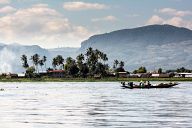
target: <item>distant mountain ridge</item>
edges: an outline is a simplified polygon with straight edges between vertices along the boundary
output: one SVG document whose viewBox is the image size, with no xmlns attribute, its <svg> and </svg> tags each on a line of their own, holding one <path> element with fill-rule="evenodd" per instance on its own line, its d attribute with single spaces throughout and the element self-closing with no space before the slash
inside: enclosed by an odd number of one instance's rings
<svg viewBox="0 0 192 128">
<path fill-rule="evenodd" d="M 110 64 L 112 64 L 114 59 L 117 59 L 125 61 L 126 65 L 125 67 L 129 70 L 132 70 L 141 66 L 145 66 L 152 70 L 160 67 L 168 69 L 169 68 L 176 68 L 181 66 L 185 66 L 191 68 L 192 68 L 191 62 L 192 62 L 191 56 L 192 52 L 188 49 L 192 49 L 192 31 L 188 29 L 184 28 L 177 27 L 169 25 L 150 25 L 148 26 L 141 27 L 130 29 L 125 29 L 103 34 L 95 35 L 84 41 L 81 45 L 80 52 L 85 51 L 88 47 L 92 47 L 96 49 L 96 48 L 101 50 L 108 54 Z"/>
<path fill-rule="evenodd" d="M 81 49 L 89 47 L 89 46 L 86 45 L 94 46 L 98 46 L 104 44 L 102 43 L 108 44 L 112 44 L 116 45 L 124 43 L 137 43 L 144 44 L 142 43 L 155 44 L 162 44 L 174 42 L 179 42 L 188 40 L 192 40 L 192 31 L 188 29 L 184 28 L 181 28 L 169 25 L 150 25 L 148 26 L 141 27 L 130 29 L 126 29 L 115 31 L 108 33 L 91 36 L 88 40 L 84 41 L 81 45 Z"/>
</svg>

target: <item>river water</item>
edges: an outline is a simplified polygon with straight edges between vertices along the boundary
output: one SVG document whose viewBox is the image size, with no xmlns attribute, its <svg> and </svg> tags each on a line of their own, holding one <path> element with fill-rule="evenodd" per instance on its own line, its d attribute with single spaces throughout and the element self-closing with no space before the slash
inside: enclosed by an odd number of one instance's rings
<svg viewBox="0 0 192 128">
<path fill-rule="evenodd" d="M 190 128 L 192 127 L 192 83 L 188 82 L 184 82 L 173 88 L 165 89 L 121 89 L 119 82 L 79 83 L 53 83 L 0 83 L 0 88 L 4 88 L 4 91 L 0 91 L 0 128 L 107 128 L 105 127 L 114 128 L 140 127 L 145 128 L 160 128 L 164 127 L 169 128 L 177 128 L 181 127 Z"/>
</svg>

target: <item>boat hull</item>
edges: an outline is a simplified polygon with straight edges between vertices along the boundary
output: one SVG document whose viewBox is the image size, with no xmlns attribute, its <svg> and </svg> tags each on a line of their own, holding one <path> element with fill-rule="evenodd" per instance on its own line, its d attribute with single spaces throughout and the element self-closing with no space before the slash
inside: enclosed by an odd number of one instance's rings
<svg viewBox="0 0 192 128">
<path fill-rule="evenodd" d="M 174 83 L 168 84 L 162 84 L 162 83 L 158 85 L 153 86 L 155 85 L 145 86 L 134 85 L 132 86 L 126 85 L 122 85 L 123 88 L 134 89 L 144 89 L 157 88 L 170 88 L 179 84 L 176 83 L 172 84 Z"/>
</svg>

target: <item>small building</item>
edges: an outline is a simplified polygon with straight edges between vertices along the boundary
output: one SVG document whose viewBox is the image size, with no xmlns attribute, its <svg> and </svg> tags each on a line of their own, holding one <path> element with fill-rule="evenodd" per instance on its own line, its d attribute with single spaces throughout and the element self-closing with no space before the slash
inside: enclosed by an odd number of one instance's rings
<svg viewBox="0 0 192 128">
<path fill-rule="evenodd" d="M 151 77 L 156 78 L 157 78 L 161 75 L 158 73 L 152 73 Z"/>
<path fill-rule="evenodd" d="M 108 72 L 107 75 L 109 77 L 115 77 L 116 75 L 116 73 L 114 72 Z"/>
<path fill-rule="evenodd" d="M 101 74 L 95 74 L 94 77 L 96 79 L 101 79 Z"/>
<path fill-rule="evenodd" d="M 48 71 L 47 72 L 47 73 L 49 77 L 58 78 L 63 78 L 65 75 L 65 71 L 63 70 L 50 70 Z"/>
<path fill-rule="evenodd" d="M 48 72 L 46 71 L 42 72 L 39 72 L 39 74 L 41 77 L 48 76 Z"/>
<path fill-rule="evenodd" d="M 168 78 L 172 77 L 171 73 L 152 73 L 151 77 L 154 78 Z"/>
<path fill-rule="evenodd" d="M 121 78 L 127 78 L 128 77 L 128 73 L 126 72 L 117 72 L 117 76 Z"/>
<path fill-rule="evenodd" d="M 151 77 L 152 74 L 150 73 L 142 73 L 141 75 L 140 73 L 140 78 L 147 78 Z"/>
<path fill-rule="evenodd" d="M 25 78 L 26 74 L 25 76 L 25 73 L 20 73 L 19 75 L 18 73 L 18 78 Z"/>
<path fill-rule="evenodd" d="M 6 78 L 18 78 L 18 74 L 12 74 L 10 73 L 6 75 Z"/>
<path fill-rule="evenodd" d="M 175 76 L 174 77 L 187 78 L 192 78 L 192 73 L 175 73 Z"/>
<path fill-rule="evenodd" d="M 129 74 L 128 77 L 131 78 L 139 78 L 141 76 L 138 74 Z"/>
</svg>

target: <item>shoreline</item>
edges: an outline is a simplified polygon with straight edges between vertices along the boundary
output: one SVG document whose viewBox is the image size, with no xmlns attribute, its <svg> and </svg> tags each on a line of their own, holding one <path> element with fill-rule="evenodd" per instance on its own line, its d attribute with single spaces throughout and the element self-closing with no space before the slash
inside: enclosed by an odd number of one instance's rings
<svg viewBox="0 0 192 128">
<path fill-rule="evenodd" d="M 6 79 L 8 78 L 2 78 L 4 79 L 0 79 L 0 82 L 114 82 L 129 81 L 138 82 L 142 80 L 143 81 L 168 81 L 166 82 L 175 81 L 175 82 L 184 81 L 188 82 L 192 81 L 192 78 L 103 78 L 99 79 L 91 78 L 30 78 L 32 79 L 28 78 L 12 78 Z"/>
</svg>

